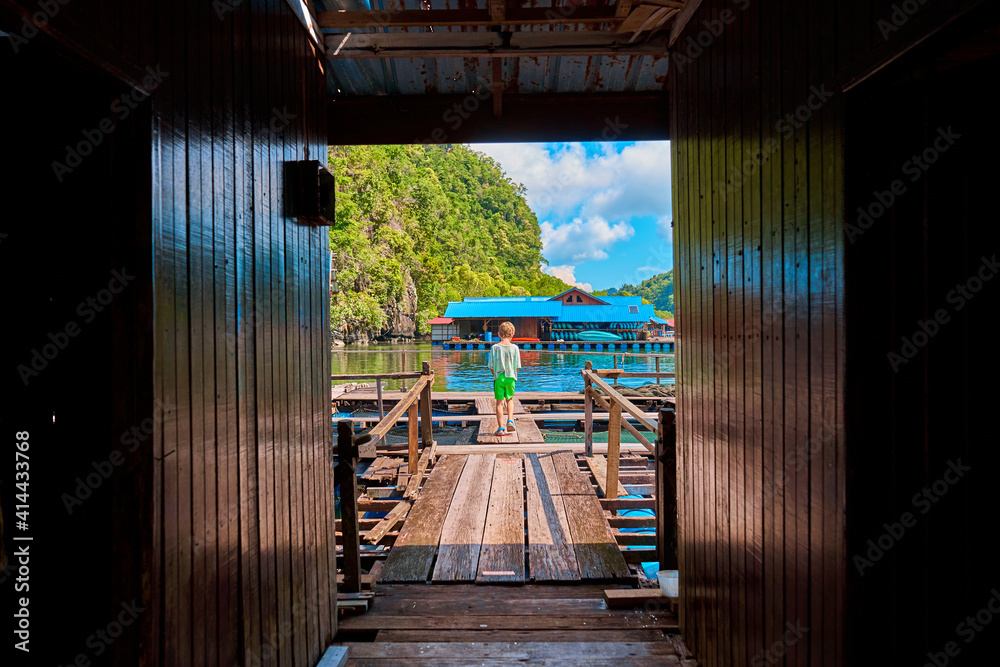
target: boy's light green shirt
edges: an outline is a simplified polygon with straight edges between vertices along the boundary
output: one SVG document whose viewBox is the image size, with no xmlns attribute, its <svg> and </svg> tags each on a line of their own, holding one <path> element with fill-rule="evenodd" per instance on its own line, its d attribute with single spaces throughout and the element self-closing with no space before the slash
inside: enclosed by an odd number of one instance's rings
<svg viewBox="0 0 1000 667">
<path fill-rule="evenodd" d="M 518 346 L 513 344 L 506 345 L 501 343 L 493 345 L 490 350 L 488 360 L 488 366 L 493 374 L 494 378 L 498 377 L 501 372 L 507 377 L 517 380 L 517 369 L 521 367 L 521 360 Z"/>
</svg>

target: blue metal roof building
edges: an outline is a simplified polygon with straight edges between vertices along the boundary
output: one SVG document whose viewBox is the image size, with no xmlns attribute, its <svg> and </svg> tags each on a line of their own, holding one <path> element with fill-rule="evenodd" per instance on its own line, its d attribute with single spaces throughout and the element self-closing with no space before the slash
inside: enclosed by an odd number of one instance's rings
<svg viewBox="0 0 1000 667">
<path fill-rule="evenodd" d="M 537 338 L 544 340 L 565 338 L 573 339 L 573 334 L 588 330 L 603 330 L 616 333 L 626 340 L 634 340 L 637 333 L 651 322 L 659 321 L 652 305 L 643 305 L 639 296 L 624 296 L 598 297 L 575 288 L 557 296 L 497 297 L 469 297 L 460 302 L 450 302 L 443 316 L 459 322 L 461 337 L 475 336 L 486 330 L 497 336 L 500 323 L 509 319 L 516 327 L 516 337 Z"/>
</svg>

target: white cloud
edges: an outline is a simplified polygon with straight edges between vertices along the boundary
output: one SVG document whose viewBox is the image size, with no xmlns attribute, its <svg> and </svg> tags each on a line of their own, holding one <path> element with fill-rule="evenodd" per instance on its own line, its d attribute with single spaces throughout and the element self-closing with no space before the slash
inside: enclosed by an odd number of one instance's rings
<svg viewBox="0 0 1000 667">
<path fill-rule="evenodd" d="M 673 221 L 671 216 L 663 216 L 657 220 L 657 229 L 658 235 L 668 243 L 672 243 L 673 229 L 672 225 Z"/>
<path fill-rule="evenodd" d="M 542 265 L 541 269 L 545 273 L 562 280 L 568 284 L 576 286 L 588 292 L 594 291 L 590 283 L 577 282 L 574 275 L 575 266 L 571 265 L 562 265 L 556 266 L 546 265 Z"/>
<path fill-rule="evenodd" d="M 527 187 L 527 202 L 540 218 L 578 216 L 586 218 L 594 216 L 619 220 L 637 216 L 671 217 L 669 142 L 641 142 L 624 147 L 619 153 L 612 144 L 599 144 L 599 153 L 588 158 L 584 146 L 578 143 L 562 145 L 551 154 L 546 144 L 479 144 L 472 147 L 489 155 L 498 161 L 508 176 Z"/>
<path fill-rule="evenodd" d="M 667 272 L 669 269 L 659 267 L 649 266 L 642 266 L 635 268 L 636 272 L 646 272 L 652 275 L 663 273 Z"/>
<path fill-rule="evenodd" d="M 616 242 L 628 240 L 634 233 L 633 227 L 625 222 L 610 224 L 604 219 L 599 217 L 593 217 L 586 220 L 576 218 L 567 223 L 556 225 L 546 221 L 541 224 L 541 238 L 543 246 L 543 253 L 548 260 L 558 263 L 577 263 L 590 260 L 600 260 L 608 258 L 608 251 Z"/>
</svg>

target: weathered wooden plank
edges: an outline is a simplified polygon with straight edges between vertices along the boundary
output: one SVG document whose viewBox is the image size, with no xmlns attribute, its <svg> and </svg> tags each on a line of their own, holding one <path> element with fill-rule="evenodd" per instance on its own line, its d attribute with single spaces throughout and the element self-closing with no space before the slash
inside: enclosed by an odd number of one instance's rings
<svg viewBox="0 0 1000 667">
<path fill-rule="evenodd" d="M 476 579 L 477 583 L 512 582 L 524 582 L 526 578 L 524 551 L 525 530 L 524 511 L 523 456 L 519 454 L 496 456 L 493 463 L 493 475 L 485 528 L 483 534 Z"/>
<path fill-rule="evenodd" d="M 377 525 L 369 530 L 363 539 L 370 544 L 378 544 L 382 538 L 387 534 L 398 521 L 404 520 L 411 508 L 411 503 L 408 501 L 400 501 Z"/>
<path fill-rule="evenodd" d="M 615 499 L 599 499 L 599 504 L 603 509 L 616 510 L 645 509 L 655 509 L 655 498 L 630 499 L 624 498 L 619 498 Z"/>
<path fill-rule="evenodd" d="M 525 458 L 525 475 L 527 490 L 527 521 L 529 552 L 529 563 L 531 578 L 536 581 L 575 581 L 581 579 L 564 503 L 560 491 L 559 481 L 553 465 L 553 455 L 529 453 Z"/>
<path fill-rule="evenodd" d="M 382 642 L 345 642 L 342 646 L 349 647 L 351 659 L 376 658 L 406 660 L 418 655 L 421 660 L 432 660 L 444 658 L 483 659 L 504 659 L 512 661 L 533 661 L 538 659 L 555 658 L 566 660 L 611 659 L 625 656 L 632 657 L 675 655 L 671 642 L 646 643 L 607 641 L 591 641 L 587 642 L 563 642 L 553 646 L 543 642 L 427 642 L 417 645 L 407 642 L 397 644 Z"/>
<path fill-rule="evenodd" d="M 488 507 L 495 454 L 469 456 L 456 489 L 441 532 L 438 556 L 433 575 L 433 581 L 470 581 L 475 580 Z"/>
<path fill-rule="evenodd" d="M 608 459 L 601 455 L 596 455 L 585 459 L 587 465 L 597 482 L 600 493 L 604 496 L 608 497 L 607 489 L 608 465 Z M 618 481 L 618 489 L 615 498 L 619 496 L 628 495 L 623 485 Z M 617 456 L 614 461 L 617 463 Z"/>
<path fill-rule="evenodd" d="M 603 634 L 605 630 L 594 623 L 572 630 L 452 630 L 440 629 L 434 632 L 433 638 L 439 641 L 459 642 L 476 641 L 565 642 L 586 641 Z M 615 629 L 614 638 L 619 641 L 664 642 L 668 640 L 662 629 Z M 427 642 L 428 632 L 421 630 L 382 630 L 377 633 L 376 642 Z"/>
<path fill-rule="evenodd" d="M 419 501 L 414 504 L 386 563 L 379 575 L 379 581 L 416 582 L 426 581 L 429 575 L 447 512 L 466 461 L 466 456 L 444 456 L 439 462 L 425 484 Z"/>
<path fill-rule="evenodd" d="M 387 629 L 400 630 L 500 630 L 576 630 L 587 617 L 578 615 L 525 615 L 514 613 L 499 615 L 424 616 L 415 614 L 399 615 L 378 614 L 376 606 L 372 613 L 343 619 L 338 627 L 338 631 L 366 631 Z M 678 627 L 676 617 L 670 613 L 649 613 L 612 615 L 607 610 L 595 618 L 595 626 L 607 631 L 640 627 L 650 629 L 662 629 L 676 632 Z"/>
<path fill-rule="evenodd" d="M 628 577 L 629 573 L 608 523 L 586 476 L 579 472 L 573 454 L 559 453 L 554 455 L 554 467 L 560 483 L 560 495 L 564 502 L 581 576 L 585 579 L 611 579 Z"/>
<path fill-rule="evenodd" d="M 677 600 L 667 596 L 658 588 L 628 589 L 613 589 L 605 591 L 605 598 L 609 608 L 626 608 L 638 606 L 645 606 L 650 603 L 661 605 L 664 608 L 669 608 L 672 600 Z"/>
<path fill-rule="evenodd" d="M 404 493 L 404 497 L 411 500 L 416 498 L 424 475 L 430 461 L 430 453 L 427 448 L 422 454 L 418 462 L 416 471 L 413 473 L 408 482 Z"/>
</svg>

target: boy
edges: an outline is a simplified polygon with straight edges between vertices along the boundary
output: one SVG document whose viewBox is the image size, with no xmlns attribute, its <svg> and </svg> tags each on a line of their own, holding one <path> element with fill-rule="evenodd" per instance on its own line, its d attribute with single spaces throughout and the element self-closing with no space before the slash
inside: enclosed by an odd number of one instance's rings
<svg viewBox="0 0 1000 667">
<path fill-rule="evenodd" d="M 521 367 L 519 348 L 511 342 L 515 332 L 515 328 L 511 322 L 505 321 L 499 327 L 501 342 L 492 346 L 488 358 L 488 364 L 494 381 L 494 390 L 498 428 L 493 435 L 502 436 L 515 431 L 513 418 L 514 404 L 513 400 L 515 385 L 517 377 L 517 369 Z M 504 423 L 504 412 L 505 406 L 507 415 L 506 428 L 500 425 Z"/>
</svg>

